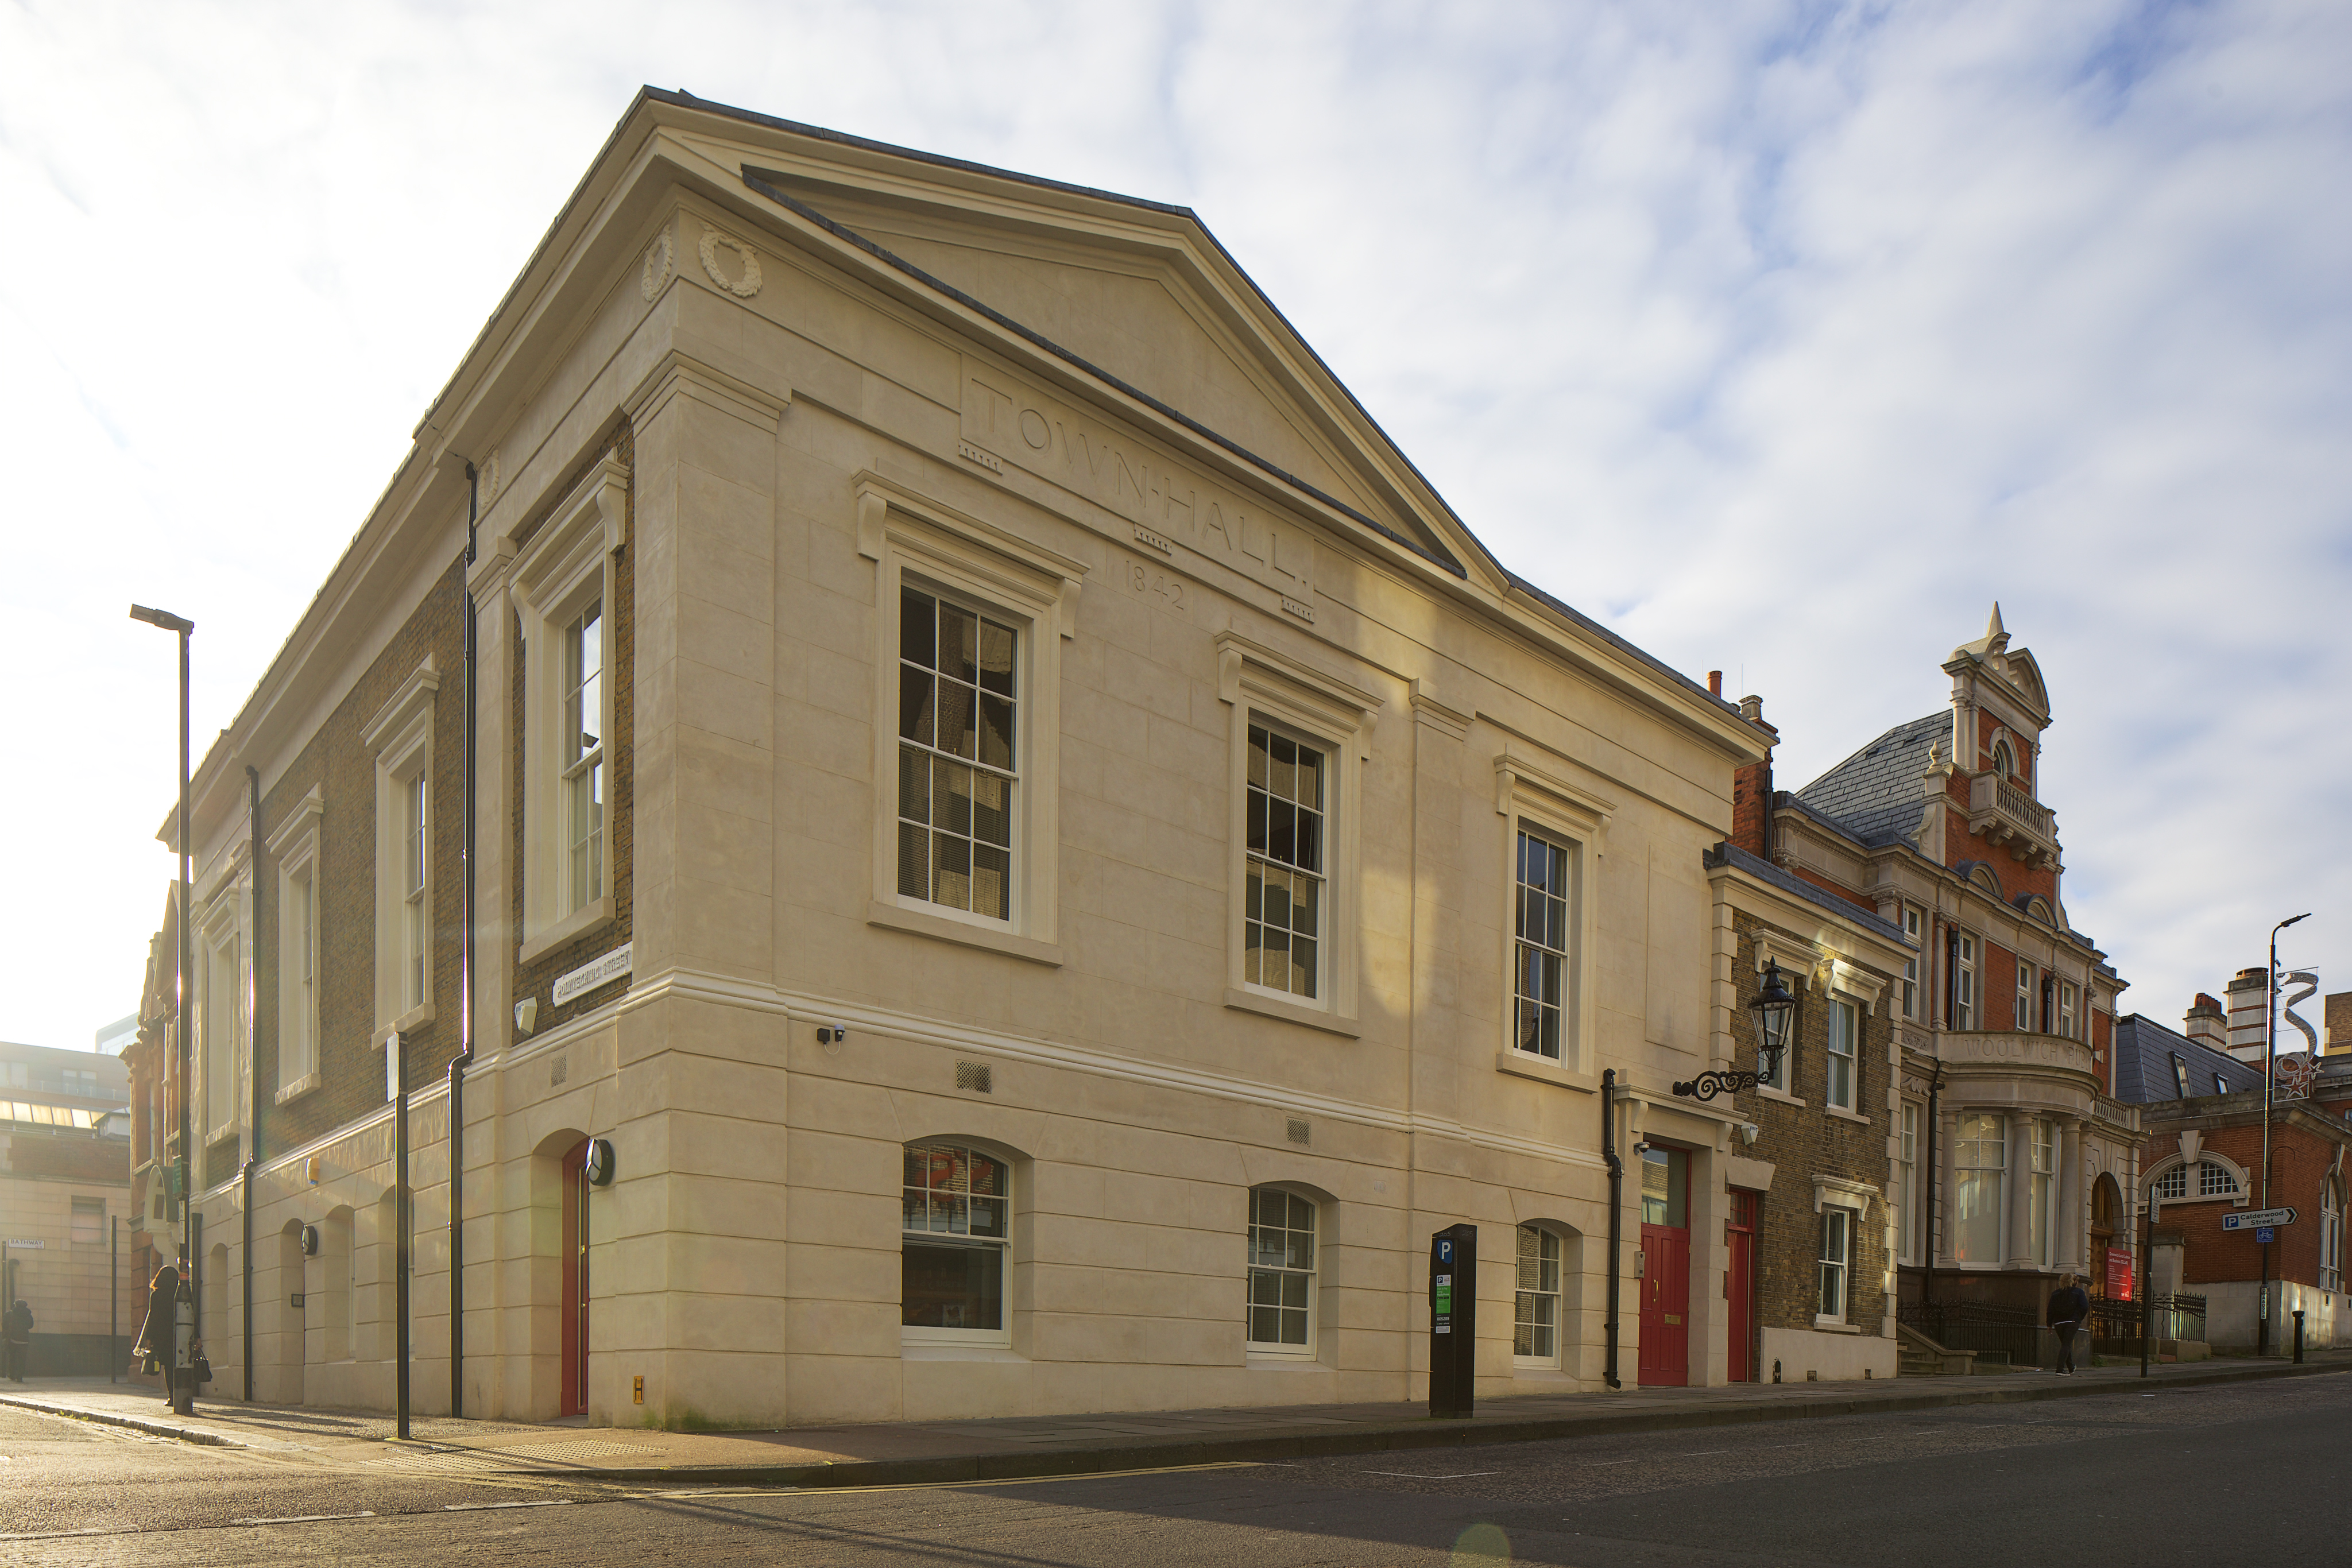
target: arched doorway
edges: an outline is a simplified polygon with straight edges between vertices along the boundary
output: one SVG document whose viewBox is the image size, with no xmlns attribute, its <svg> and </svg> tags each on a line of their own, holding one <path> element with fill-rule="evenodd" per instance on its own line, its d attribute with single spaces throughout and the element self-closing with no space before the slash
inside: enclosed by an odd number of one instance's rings
<svg viewBox="0 0 2352 1568">
<path fill-rule="evenodd" d="M 562 1256 L 562 1364 L 559 1415 L 568 1416 L 587 1413 L 587 1364 L 590 1305 L 587 1156 L 588 1140 L 583 1138 L 563 1153 L 559 1166 L 562 1187 L 560 1242 Z"/>
<path fill-rule="evenodd" d="M 2114 1247 L 2121 1220 L 2121 1200 L 2119 1189 L 2111 1174 L 2102 1174 L 2094 1186 L 2090 1230 L 2090 1261 L 2093 1271 L 2088 1294 L 2114 1298 L 2120 1293 L 2111 1287 L 2109 1255 Z M 2118 1266 L 2127 1266 L 2127 1260 L 2118 1259 Z M 2128 1283 L 2122 1293 L 2128 1294 Z"/>
</svg>

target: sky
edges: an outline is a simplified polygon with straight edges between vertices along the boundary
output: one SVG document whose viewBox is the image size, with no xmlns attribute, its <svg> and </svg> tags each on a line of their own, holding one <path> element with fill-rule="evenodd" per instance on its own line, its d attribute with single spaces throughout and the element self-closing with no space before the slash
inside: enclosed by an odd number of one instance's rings
<svg viewBox="0 0 2352 1568">
<path fill-rule="evenodd" d="M 1994 600 L 2051 687 L 2041 792 L 2061 824 L 2066 913 L 2132 984 L 2122 1006 L 2177 1026 L 2192 996 L 2263 960 L 2271 924 L 2309 909 L 2281 957 L 2352 989 L 2352 7 L 2320 0 L 2161 5 L 2107 0 L 1838 5 L 1777 0 L 1402 4 L 341 4 L 0 0 L 0 667 L 7 670 L 0 810 L 19 833 L 0 908 L 0 1039 L 77 1047 L 133 1008 L 173 862 L 153 836 L 174 798 L 176 692 L 172 639 L 126 618 L 134 601 L 194 618 L 198 748 L 234 716 L 402 459 L 413 429 L 644 82 L 927 151 L 1191 206 L 1497 557 L 1681 670 L 1763 696 L 1785 789 L 1948 699 L 1941 662 L 1981 632 Z"/>
</svg>

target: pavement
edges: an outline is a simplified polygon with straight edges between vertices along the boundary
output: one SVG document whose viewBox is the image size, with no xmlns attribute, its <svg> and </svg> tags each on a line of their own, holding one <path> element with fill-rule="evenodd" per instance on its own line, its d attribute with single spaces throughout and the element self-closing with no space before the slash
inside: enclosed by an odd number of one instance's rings
<svg viewBox="0 0 2352 1568">
<path fill-rule="evenodd" d="M 415 1417 L 404 1443 L 384 1414 L 199 1399 L 194 1416 L 174 1416 L 151 1390 L 95 1380 L 46 1379 L 0 1387 L 0 1402 L 194 1444 L 300 1455 L 382 1443 L 407 1468 L 461 1476 L 540 1476 L 610 1483 L 815 1488 L 919 1485 L 1108 1473 L 1165 1467 L 1279 1461 L 1310 1457 L 1552 1441 L 1565 1438 L 2050 1400 L 2121 1392 L 2251 1383 L 2352 1371 L 2352 1348 L 2315 1352 L 2305 1363 L 2231 1359 L 2152 1367 L 2144 1382 L 2137 1364 L 2086 1368 L 2068 1377 L 2035 1371 L 1839 1383 L 1660 1388 L 1486 1399 L 1470 1419 L 1436 1420 L 1413 1403 L 1376 1403 L 847 1425 L 760 1432 L 670 1432 L 646 1428 Z"/>
</svg>

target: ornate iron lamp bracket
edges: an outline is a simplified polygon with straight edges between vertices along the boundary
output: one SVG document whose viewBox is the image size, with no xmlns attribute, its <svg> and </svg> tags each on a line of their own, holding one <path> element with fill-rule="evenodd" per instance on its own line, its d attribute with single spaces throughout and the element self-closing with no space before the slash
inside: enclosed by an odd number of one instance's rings
<svg viewBox="0 0 2352 1568">
<path fill-rule="evenodd" d="M 1721 1094 L 1735 1094 L 1773 1081 L 1778 1075 L 1778 1052 L 1766 1053 L 1772 1059 L 1759 1071 L 1707 1070 L 1692 1081 L 1675 1082 L 1671 1092 L 1679 1097 L 1692 1098 L 1704 1102 Z"/>
</svg>

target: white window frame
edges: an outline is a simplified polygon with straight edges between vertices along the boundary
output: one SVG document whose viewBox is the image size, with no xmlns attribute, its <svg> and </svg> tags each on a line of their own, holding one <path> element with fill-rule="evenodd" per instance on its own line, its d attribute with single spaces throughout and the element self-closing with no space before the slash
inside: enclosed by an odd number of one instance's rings
<svg viewBox="0 0 2352 1568">
<path fill-rule="evenodd" d="M 1075 633 L 1076 605 L 1087 566 L 877 476 L 861 473 L 855 481 L 858 549 L 876 563 L 871 881 L 867 924 L 991 950 L 1048 966 L 1063 962 L 1058 929 L 1060 696 L 1063 643 Z M 1016 632 L 1013 823 L 1009 918 L 1003 921 L 898 893 L 898 735 L 902 597 L 909 587 L 983 612 Z"/>
<path fill-rule="evenodd" d="M 1972 1031 L 1976 1029 L 1978 962 L 1976 936 L 1963 929 L 1958 933 L 1958 959 L 1955 971 L 1955 1018 L 1950 1022 L 1955 1031 Z"/>
<path fill-rule="evenodd" d="M 1359 1004 L 1361 773 L 1380 699 L 1373 695 L 1228 630 L 1213 639 L 1219 674 L 1218 695 L 1229 711 L 1228 946 L 1224 1005 L 1353 1037 L 1358 1033 Z M 1318 995 L 1311 998 L 1249 983 L 1244 969 L 1248 873 L 1247 818 L 1249 731 L 1255 726 L 1271 727 L 1319 748 L 1326 758 L 1324 901 Z"/>
<path fill-rule="evenodd" d="M 1505 977 L 1497 1068 L 1507 1071 L 1597 1088 L 1595 989 L 1592 970 L 1597 945 L 1595 882 L 1616 802 L 1571 779 L 1571 765 L 1514 741 L 1494 759 L 1496 783 L 1496 810 L 1501 821 L 1500 971 Z M 1558 1060 L 1517 1048 L 1519 847 L 1521 834 L 1532 835 L 1567 852 L 1570 866 L 1565 998 L 1561 1020 L 1561 1053 Z"/>
<path fill-rule="evenodd" d="M 2319 1284 L 2323 1291 L 2333 1293 L 2342 1291 L 2342 1254 L 2344 1211 L 2345 1207 L 2343 1183 L 2339 1176 L 2331 1175 L 2323 1181 L 2319 1248 Z"/>
<path fill-rule="evenodd" d="M 320 1085 L 320 1021 L 319 925 L 324 887 L 320 858 L 320 823 L 323 814 L 322 789 L 313 786 L 266 842 L 267 852 L 275 862 L 278 934 L 278 1084 L 273 1102 L 281 1104 Z M 306 891 L 310 916 L 307 932 L 300 917 Z"/>
<path fill-rule="evenodd" d="M 1859 1088 L 1862 1034 L 1867 1012 L 1864 1003 L 1834 991 L 1829 995 L 1826 1022 L 1823 1099 L 1825 1107 L 1854 1113 Z M 1845 1031 L 1846 1051 L 1841 1054 L 1838 1049 L 1842 1021 Z M 1838 1079 L 1841 1064 L 1844 1071 L 1843 1093 L 1839 1092 Z"/>
<path fill-rule="evenodd" d="M 609 803 L 614 786 L 614 700 L 619 677 L 610 653 L 619 608 L 614 601 L 614 555 L 626 543 L 630 468 L 610 452 L 599 459 L 553 509 L 517 555 L 508 587 L 520 629 L 525 682 L 522 790 L 524 825 L 522 862 L 523 915 L 517 961 L 525 965 L 609 925 L 614 920 L 609 810 L 604 884 L 594 898 L 574 897 L 564 803 L 564 629 L 592 601 L 604 605 L 605 647 L 598 719 Z"/>
<path fill-rule="evenodd" d="M 434 795 L 433 720 L 439 677 L 429 654 L 362 730 L 362 745 L 373 757 L 375 818 L 375 1044 L 394 1033 L 424 1028 L 435 1019 L 434 977 L 436 869 L 431 850 L 438 803 Z M 410 894 L 406 884 L 406 789 L 421 779 L 424 783 L 423 928 L 421 954 L 409 925 Z"/>
<path fill-rule="evenodd" d="M 2185 1058 L 2179 1052 L 2169 1052 L 2178 1097 L 2183 1099 L 2191 1097 L 2189 1086 L 2188 1069 Z"/>
<path fill-rule="evenodd" d="M 902 1309 L 905 1248 L 910 1242 L 925 1245 L 993 1249 L 999 1252 L 999 1326 L 994 1329 L 900 1324 L 901 1345 L 959 1346 L 983 1349 L 1009 1349 L 1013 1343 L 1015 1246 L 1019 1225 L 1019 1161 L 990 1142 L 961 1135 L 944 1134 L 911 1140 L 901 1145 L 901 1194 L 906 1191 L 902 1166 L 907 1153 L 917 1148 L 950 1148 L 993 1161 L 1003 1173 L 1005 1220 L 1003 1238 L 976 1238 L 911 1228 L 905 1224 L 903 1206 L 900 1231 Z"/>
<path fill-rule="evenodd" d="M 2038 1268 L 2054 1268 L 2057 1245 L 2057 1177 L 2063 1144 L 2058 1125 L 2048 1118 L 2030 1118 L 2024 1130 L 2027 1158 L 2029 1232 L 2026 1250 Z"/>
<path fill-rule="evenodd" d="M 194 1123 L 201 1149 L 234 1134 L 241 1126 L 241 1070 L 250 1035 L 250 951 L 248 909 L 249 882 L 232 866 L 199 904 L 195 1001 L 199 1047 Z M 226 1039 L 220 1039 L 224 1005 L 226 1009 Z M 225 1068 L 225 1081 L 215 1081 Z"/>
<path fill-rule="evenodd" d="M 1542 1371 L 1561 1369 L 1568 1332 L 1566 1318 L 1566 1271 L 1568 1254 L 1567 1239 L 1550 1225 L 1521 1224 L 1515 1229 L 1514 1365 L 1516 1369 Z M 1531 1301 L 1548 1297 L 1552 1305 L 1550 1330 L 1552 1345 L 1549 1354 L 1519 1351 L 1523 1328 L 1531 1334 L 1542 1327 L 1527 1311 Z M 1529 1237 L 1535 1238 L 1535 1254 L 1532 1259 L 1523 1250 Z M 1543 1289 L 1546 1267 L 1549 1268 L 1550 1290 Z M 1548 1259 L 1541 1256 L 1547 1244 L 1555 1255 Z M 1529 1266 L 1534 1269 L 1534 1287 L 1529 1286 Z"/>
<path fill-rule="evenodd" d="M 1954 1124 L 1954 1187 L 1948 1240 L 1955 1265 L 1961 1268 L 1998 1268 L 2003 1265 L 2008 1243 L 2006 1226 L 2010 1177 L 2009 1143 L 2013 1118 L 2002 1111 L 1972 1109 L 1962 1112 Z M 1980 1207 L 1988 1181 L 1991 1188 L 1990 1258 L 1961 1258 L 1961 1248 L 1967 1218 L 1961 1212 L 1963 1200 L 1972 1197 Z M 1990 1138 L 1963 1138 L 1961 1130 L 1976 1117 L 1988 1117 L 1999 1125 L 1998 1136 Z M 1963 1163 L 1963 1149 L 1972 1145 L 1978 1150 L 1977 1164 Z M 1998 1165 L 1982 1162 L 1981 1154 L 1989 1148 L 1997 1155 Z"/>
<path fill-rule="evenodd" d="M 1919 969 L 1921 952 L 1916 951 L 1905 959 L 1901 980 L 1901 1010 L 1905 1019 L 1916 1020 L 1919 1018 Z M 1905 905 L 1902 910 L 1902 928 L 1906 936 L 1916 946 L 1920 941 L 1922 926 L 1922 912 L 1916 906 Z"/>
<path fill-rule="evenodd" d="M 1920 1103 L 1906 1100 L 1901 1103 L 1898 1119 L 1897 1176 L 1897 1258 L 1901 1263 L 1917 1263 L 1925 1229 L 1920 1206 L 1920 1130 L 1925 1109 Z"/>
<path fill-rule="evenodd" d="M 2209 1148 L 2200 1150 L 2196 1161 L 2185 1161 L 2177 1154 L 2150 1167 L 2146 1180 L 2166 1204 L 2207 1202 L 2226 1203 L 2243 1208 L 2251 1202 L 2252 1185 L 2248 1172 L 2234 1162 Z M 2207 1190 L 2217 1180 L 2228 1184 L 2225 1190 Z M 2163 1189 L 2177 1185 L 2182 1189 L 2176 1193 Z M 2209 1169 L 2218 1175 L 2209 1179 Z"/>
<path fill-rule="evenodd" d="M 1283 1182 L 1262 1183 L 1247 1189 L 1244 1230 L 1243 1324 L 1245 1353 L 1251 1359 L 1274 1358 L 1311 1361 L 1318 1357 L 1322 1323 L 1321 1271 L 1328 1229 L 1323 1202 L 1316 1196 Z M 1306 1294 L 1304 1343 L 1260 1341 L 1251 1337 L 1255 1326 L 1253 1306 L 1260 1274 L 1289 1278 L 1304 1276 Z M 1287 1220 L 1297 1211 L 1289 1206 L 1304 1204 L 1309 1218 L 1310 1265 L 1303 1270 L 1283 1265 L 1260 1265 L 1255 1260 L 1255 1236 L 1259 1228 L 1258 1206 L 1260 1194 L 1278 1195 L 1286 1199 L 1286 1235 L 1298 1228 Z"/>
<path fill-rule="evenodd" d="M 1862 1217 L 1854 1210 L 1835 1203 L 1820 1207 L 1821 1222 L 1814 1322 L 1816 1327 L 1844 1326 L 1851 1319 L 1851 1290 L 1855 1272 L 1853 1256 Z M 1837 1311 L 1824 1311 L 1824 1298 L 1833 1271 L 1838 1284 Z"/>
<path fill-rule="evenodd" d="M 2063 1038 L 2077 1039 L 2078 1001 L 2079 988 L 2074 982 L 2062 980 L 2058 984 L 2058 1032 Z"/>
<path fill-rule="evenodd" d="M 2030 962 L 2020 957 L 2015 960 L 2016 975 L 2016 998 L 2013 1011 L 2013 1027 L 2019 1032 L 2032 1032 L 2036 1022 L 2035 1014 L 2036 995 L 2033 987 L 2037 970 Z"/>
</svg>

